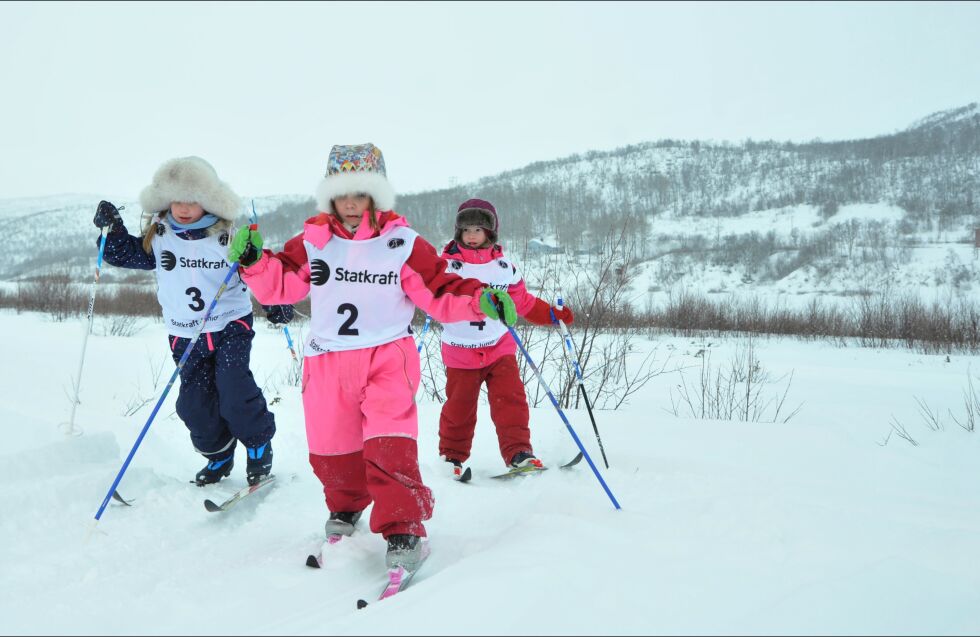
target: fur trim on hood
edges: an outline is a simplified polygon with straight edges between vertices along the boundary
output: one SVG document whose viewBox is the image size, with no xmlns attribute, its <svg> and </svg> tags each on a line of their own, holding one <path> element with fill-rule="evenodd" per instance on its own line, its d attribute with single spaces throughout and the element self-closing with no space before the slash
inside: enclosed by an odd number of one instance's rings
<svg viewBox="0 0 980 637">
<path fill-rule="evenodd" d="M 229 185 L 219 179 L 215 169 L 204 159 L 194 156 L 169 159 L 161 165 L 155 173 L 151 184 L 140 193 L 140 203 L 145 212 L 156 213 L 169 209 L 172 202 L 195 202 L 201 205 L 205 211 L 228 221 L 235 221 L 241 207 L 241 201 Z"/>
<path fill-rule="evenodd" d="M 490 202 L 479 199 L 469 199 L 461 204 L 458 209 L 455 224 L 454 240 L 462 246 L 462 234 L 465 227 L 472 226 L 483 228 L 487 234 L 487 238 L 490 244 L 495 244 L 498 238 L 498 231 L 499 221 L 495 208 Z"/>
<path fill-rule="evenodd" d="M 393 210 L 395 203 L 396 195 L 393 188 L 384 175 L 376 172 L 359 171 L 330 174 L 321 181 L 316 192 L 317 211 L 331 213 L 330 201 L 339 196 L 357 193 L 365 193 L 370 195 L 373 199 L 377 210 Z"/>
<path fill-rule="evenodd" d="M 325 175 L 316 192 L 316 201 L 319 211 L 328 213 L 332 212 L 330 202 L 337 197 L 359 193 L 365 193 L 371 196 L 378 211 L 393 210 L 395 203 L 395 191 L 387 179 L 384 158 L 380 149 L 372 143 L 351 145 L 334 145 L 329 153 Z"/>
</svg>

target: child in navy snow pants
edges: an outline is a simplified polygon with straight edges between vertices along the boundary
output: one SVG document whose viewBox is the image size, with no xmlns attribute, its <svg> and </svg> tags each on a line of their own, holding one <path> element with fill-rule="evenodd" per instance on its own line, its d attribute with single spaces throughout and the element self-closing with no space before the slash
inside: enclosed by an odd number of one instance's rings
<svg viewBox="0 0 980 637">
<path fill-rule="evenodd" d="M 177 413 L 190 432 L 194 449 L 208 459 L 208 464 L 194 476 L 198 486 L 217 482 L 231 473 L 238 440 L 245 444 L 247 456 L 246 476 L 249 484 L 255 484 L 271 473 L 274 418 L 249 368 L 251 343 L 254 334 L 251 296 L 239 275 L 233 276 L 219 297 L 217 293 L 231 267 L 224 258 L 229 234 L 241 203 L 225 182 L 220 181 L 211 165 L 196 156 L 168 160 L 157 171 L 151 184 L 140 194 L 140 203 L 148 216 L 141 238 L 128 233 L 116 207 L 105 200 L 99 206 L 93 223 L 106 230 L 104 259 L 107 263 L 124 268 L 156 271 L 157 293 L 168 334 L 168 344 L 176 364 L 181 359 L 193 335 L 201 334 L 181 369 Z M 269 319 L 274 323 L 286 323 L 292 316 L 291 306 L 266 307 Z M 212 299 L 218 300 L 208 314 Z"/>
</svg>

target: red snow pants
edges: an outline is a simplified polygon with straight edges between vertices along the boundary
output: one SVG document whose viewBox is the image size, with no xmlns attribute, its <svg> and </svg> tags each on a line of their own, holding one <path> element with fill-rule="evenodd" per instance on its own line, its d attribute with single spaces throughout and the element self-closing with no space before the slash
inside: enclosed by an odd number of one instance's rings
<svg viewBox="0 0 980 637">
<path fill-rule="evenodd" d="M 373 501 L 370 523 L 371 531 L 387 537 L 393 534 L 426 535 L 423 521 L 431 518 L 434 504 L 432 493 L 424 484 L 419 469 L 417 440 L 418 422 L 415 394 L 420 381 L 419 359 L 412 337 L 406 337 L 393 342 L 370 348 L 325 353 L 304 358 L 303 398 L 311 466 L 322 484 L 328 509 L 333 512 L 362 511 Z"/>
<path fill-rule="evenodd" d="M 515 454 L 522 451 L 533 452 L 530 441 L 529 412 L 524 385 L 521 379 L 515 356 L 504 356 L 487 367 L 475 369 L 447 368 L 446 402 L 441 411 L 439 434 L 439 453 L 448 459 L 463 462 L 469 458 L 477 420 L 477 405 L 481 387 L 485 381 L 488 390 L 491 418 L 496 428 L 500 452 L 505 464 L 509 464 Z"/>
<path fill-rule="evenodd" d="M 310 453 L 309 460 L 314 472 L 322 484 L 328 509 L 333 512 L 351 512 L 363 510 L 373 501 L 370 519 L 370 530 L 386 538 L 394 534 L 408 534 L 426 537 L 426 531 L 422 521 L 431 518 L 434 501 L 430 490 L 424 485 L 419 471 L 417 442 L 411 438 L 393 437 L 379 437 L 365 440 L 362 451 L 342 455 L 324 456 Z"/>
</svg>

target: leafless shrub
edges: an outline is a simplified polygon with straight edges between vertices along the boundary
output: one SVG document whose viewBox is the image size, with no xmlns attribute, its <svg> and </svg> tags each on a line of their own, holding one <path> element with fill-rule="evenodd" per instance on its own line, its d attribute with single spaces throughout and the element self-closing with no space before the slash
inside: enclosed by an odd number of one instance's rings
<svg viewBox="0 0 980 637">
<path fill-rule="evenodd" d="M 980 417 L 980 396 L 975 389 L 972 382 L 972 378 L 968 371 L 967 378 L 967 387 L 963 392 L 964 414 L 962 421 L 953 414 L 952 410 L 949 410 L 949 414 L 952 420 L 959 426 L 966 431 L 971 433 L 975 431 L 978 417 Z"/>
<path fill-rule="evenodd" d="M 17 296 L 16 292 L 0 287 L 0 308 L 6 309 L 17 308 L 16 302 L 17 300 Z"/>
<path fill-rule="evenodd" d="M 676 417 L 685 414 L 698 419 L 738 420 L 745 422 L 787 422 L 801 410 L 802 403 L 787 415 L 783 415 L 785 404 L 792 382 L 793 373 L 774 379 L 762 365 L 756 354 L 754 345 L 751 339 L 747 344 L 739 345 L 727 368 L 722 367 L 714 368 L 710 362 L 711 352 L 706 350 L 701 357 L 701 367 L 698 381 L 693 385 L 689 385 L 683 371 L 679 371 L 680 383 L 677 397 L 671 389 L 671 411 Z M 763 394 L 767 387 L 781 382 L 788 378 L 783 394 L 770 397 Z"/>
<path fill-rule="evenodd" d="M 913 438 L 904 425 L 893 416 L 892 415 L 891 422 L 892 431 L 900 437 L 906 440 L 913 446 L 919 446 L 919 443 Z"/>
<path fill-rule="evenodd" d="M 49 314 L 53 320 L 60 322 L 70 317 L 78 316 L 87 310 L 87 296 L 74 283 L 75 279 L 69 269 L 66 267 L 58 271 L 46 274 L 18 283 L 15 302 L 17 311 L 33 311 Z"/>
<path fill-rule="evenodd" d="M 137 334 L 143 327 L 143 319 L 137 316 L 131 315 L 108 315 L 101 318 L 100 323 L 102 334 L 106 336 L 111 336 L 128 337 Z"/>
<path fill-rule="evenodd" d="M 100 315 L 136 317 L 157 317 L 162 313 L 154 288 L 150 286 L 130 285 L 113 285 L 99 290 L 96 302 L 96 313 Z"/>
<path fill-rule="evenodd" d="M 596 408 L 617 409 L 626 404 L 628 398 L 665 370 L 671 360 L 657 361 L 657 348 L 644 356 L 637 365 L 629 364 L 637 355 L 637 340 L 643 336 L 642 322 L 627 299 L 637 266 L 637 245 L 627 222 L 598 237 L 599 248 L 586 255 L 563 255 L 531 273 L 525 273 L 527 286 L 535 295 L 551 303 L 561 296 L 575 313 L 575 322 L 570 329 L 575 360 L 579 365 L 586 390 Z M 526 348 L 533 354 L 536 365 L 563 408 L 583 408 L 576 376 L 560 331 L 553 326 L 543 327 L 522 322 L 517 331 Z M 522 355 L 519 362 L 531 404 L 537 406 L 548 398 Z M 570 288 L 570 293 L 564 295 L 558 287 L 561 281 Z"/>
<path fill-rule="evenodd" d="M 674 334 L 715 333 L 738 333 L 795 336 L 807 340 L 820 338 L 831 339 L 843 345 L 850 339 L 856 339 L 861 346 L 883 348 L 905 347 L 926 354 L 980 353 L 980 306 L 964 298 L 927 304 L 912 294 L 897 296 L 889 294 L 857 294 L 850 308 L 825 304 L 816 299 L 800 310 L 766 305 L 758 298 L 713 300 L 699 294 L 683 291 L 671 295 L 663 306 L 633 318 L 639 324 Z"/>
<path fill-rule="evenodd" d="M 918 397 L 915 397 L 919 413 L 928 428 L 934 431 L 943 431 L 944 427 L 942 424 L 940 415 L 938 411 L 934 412 L 931 409 L 924 400 Z"/>
<path fill-rule="evenodd" d="M 427 331 L 424 327 L 425 322 L 424 315 L 417 311 L 416 320 L 413 324 L 413 329 L 418 339 L 422 339 L 423 346 L 420 354 L 421 380 L 422 388 L 426 396 L 440 404 L 445 402 L 444 390 L 446 383 L 445 367 L 441 353 L 441 344 L 442 326 L 435 321 L 430 321 Z"/>
<path fill-rule="evenodd" d="M 127 401 L 121 414 L 127 417 L 133 415 L 147 405 L 153 402 L 159 398 L 159 393 L 164 366 L 169 357 L 165 356 L 157 357 L 151 357 L 147 355 L 147 363 L 149 367 L 150 379 L 152 385 L 148 392 L 143 392 L 140 381 L 137 378 L 136 391 Z"/>
</svg>

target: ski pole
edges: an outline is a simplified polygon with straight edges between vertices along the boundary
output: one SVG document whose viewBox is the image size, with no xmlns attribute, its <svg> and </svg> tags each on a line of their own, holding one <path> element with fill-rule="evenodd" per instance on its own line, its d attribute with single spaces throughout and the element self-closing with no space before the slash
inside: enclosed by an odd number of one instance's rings
<svg viewBox="0 0 980 637">
<path fill-rule="evenodd" d="M 99 281 L 106 241 L 106 233 L 103 227 L 100 232 L 100 242 L 95 275 L 91 288 L 87 312 L 87 327 L 83 339 L 82 349 L 77 374 L 75 379 L 74 396 L 69 423 L 65 435 L 81 435 L 81 430 L 76 434 L 74 423 L 77 407 L 80 402 L 79 393 L 81 377 L 87 348 L 87 341 L 92 329 L 94 318 L 94 307 L 96 295 L 96 288 Z"/>
<path fill-rule="evenodd" d="M 541 374 L 514 328 L 504 323 L 520 349 L 534 373 L 539 383 L 545 391 L 576 444 L 588 463 L 602 487 L 616 509 L 621 509 L 621 507 L 571 425 L 547 383 Z M 502 322 L 503 322 L 503 309 L 497 308 Z M 484 292 L 487 298 L 493 304 L 493 299 L 488 292 Z"/>
<path fill-rule="evenodd" d="M 578 383 L 579 389 L 583 397 L 595 434 L 600 451 L 607 469 L 609 468 L 608 460 L 598 431 L 591 404 L 586 391 L 582 372 L 578 361 L 576 357 L 570 332 L 564 322 L 558 320 L 553 311 L 550 312 L 552 320 L 561 330 L 569 358 L 573 366 Z M 556 306 L 560 311 L 563 307 L 563 301 L 560 296 L 557 300 Z"/>
<path fill-rule="evenodd" d="M 427 332 L 431 321 L 431 316 L 426 314 L 426 320 L 419 338 L 419 342 L 416 350 L 420 353 L 423 347 L 426 333 Z"/>
<path fill-rule="evenodd" d="M 298 362 L 297 356 L 295 352 L 293 341 L 290 334 L 287 326 L 283 324 L 283 332 L 286 338 L 288 346 L 290 353 L 294 362 Z"/>
<path fill-rule="evenodd" d="M 236 261 L 231 267 L 201 321 L 201 325 L 186 347 L 170 379 L 122 466 L 104 499 L 95 516 L 96 524 L 100 519 L 103 513 L 147 432 L 153 420 L 177 378 L 182 368 L 203 331 L 207 321 L 219 299 L 226 289 L 232 277 L 237 273 L 240 263 Z M 252 229 L 256 229 L 254 223 Z"/>
</svg>

